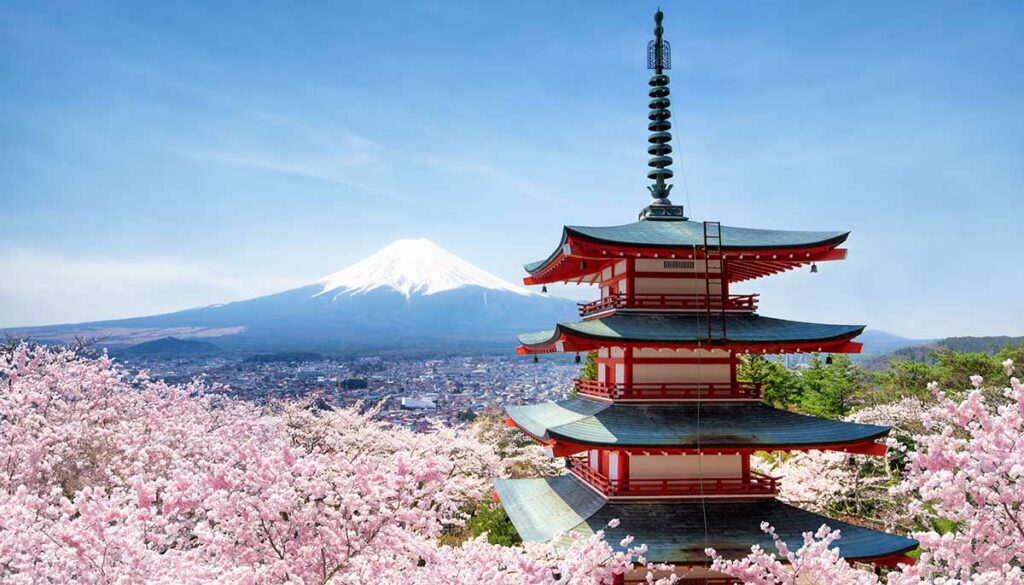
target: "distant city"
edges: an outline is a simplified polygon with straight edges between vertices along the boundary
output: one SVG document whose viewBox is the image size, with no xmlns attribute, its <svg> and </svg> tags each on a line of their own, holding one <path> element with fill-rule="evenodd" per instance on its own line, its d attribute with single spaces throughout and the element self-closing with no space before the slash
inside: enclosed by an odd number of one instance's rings
<svg viewBox="0 0 1024 585">
<path fill-rule="evenodd" d="M 131 371 L 143 370 L 153 379 L 174 383 L 198 379 L 213 387 L 223 387 L 226 394 L 247 400 L 262 402 L 273 399 L 302 398 L 318 400 L 321 406 L 344 407 L 362 403 L 368 407 L 383 402 L 378 418 L 417 431 L 424 431 L 440 424 L 454 426 L 474 419 L 479 413 L 509 405 L 561 399 L 571 390 L 573 379 L 579 375 L 580 366 L 564 356 L 542 359 L 536 364 L 532 358 L 509 356 L 450 357 L 441 359 L 362 357 L 350 359 L 307 358 L 283 354 L 277 355 L 242 357 L 206 356 L 126 356 L 118 360 Z"/>
</svg>

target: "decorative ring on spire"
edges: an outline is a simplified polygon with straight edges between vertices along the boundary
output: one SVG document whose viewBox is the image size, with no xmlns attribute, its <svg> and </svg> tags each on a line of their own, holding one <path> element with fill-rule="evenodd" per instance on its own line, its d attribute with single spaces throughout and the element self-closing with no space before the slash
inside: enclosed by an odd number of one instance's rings
<svg viewBox="0 0 1024 585">
<path fill-rule="evenodd" d="M 648 172 L 647 177 L 658 182 L 652 190 L 652 196 L 656 199 L 667 199 L 669 189 L 662 183 L 673 176 L 672 170 L 668 168 L 674 160 L 668 155 L 673 150 L 669 143 L 671 139 L 670 105 L 669 92 L 669 79 L 667 75 L 659 74 L 652 77 L 649 82 L 650 88 L 649 95 L 651 99 L 649 103 L 650 111 L 648 115 L 650 122 L 648 126 L 652 133 L 648 138 L 649 144 L 647 151 L 653 157 L 648 160 L 648 166 L 653 169 Z"/>
<path fill-rule="evenodd" d="M 668 197 L 673 187 L 665 182 L 673 177 L 672 165 L 671 122 L 669 77 L 664 71 L 671 68 L 671 49 L 669 43 L 663 39 L 663 14 L 659 9 L 655 14 L 654 40 L 649 42 L 647 51 L 648 69 L 654 70 L 654 74 L 649 80 L 648 146 L 647 151 L 649 155 L 647 177 L 655 182 L 647 187 L 653 199 L 640 213 L 640 219 L 659 220 L 686 220 L 683 207 L 673 205 Z"/>
<path fill-rule="evenodd" d="M 669 78 L 663 71 L 671 66 L 671 56 L 669 44 L 662 38 L 664 28 L 662 26 L 663 14 L 659 9 L 655 14 L 655 38 L 648 46 L 648 67 L 655 70 L 655 75 L 650 78 L 648 128 L 650 130 L 648 152 L 652 156 L 648 161 L 649 170 L 646 176 L 656 182 L 648 188 L 653 198 L 652 205 L 671 205 L 668 196 L 672 186 L 664 182 L 674 176 L 670 167 L 673 161 L 671 155 L 671 122 Z"/>
</svg>

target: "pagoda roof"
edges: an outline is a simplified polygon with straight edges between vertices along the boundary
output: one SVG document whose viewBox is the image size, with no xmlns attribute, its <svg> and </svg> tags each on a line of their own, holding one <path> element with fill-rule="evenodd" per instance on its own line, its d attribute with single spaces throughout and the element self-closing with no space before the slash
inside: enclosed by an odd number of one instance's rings
<svg viewBox="0 0 1024 585">
<path fill-rule="evenodd" d="M 775 450 L 791 448 L 828 448 L 869 443 L 888 434 L 890 427 L 833 420 L 804 415 L 768 406 L 758 402 L 720 402 L 652 404 L 622 404 L 602 402 L 580 397 L 576 397 L 561 401 L 506 407 L 507 414 L 517 426 L 541 441 L 556 441 L 575 445 L 622 448 L 727 449 Z"/>
<path fill-rule="evenodd" d="M 685 220 L 643 220 L 630 224 L 603 227 L 565 226 L 559 245 L 547 258 L 523 266 L 528 273 L 527 285 L 562 280 L 588 280 L 587 275 L 591 273 L 565 265 L 571 259 L 613 260 L 617 256 L 664 257 L 674 253 L 702 257 L 704 245 L 704 223 Z M 734 282 L 792 269 L 814 261 L 836 260 L 845 257 L 845 250 L 834 249 L 847 239 L 849 231 L 800 231 L 774 230 L 721 226 L 721 249 L 725 255 L 736 260 L 728 278 Z"/>
<path fill-rule="evenodd" d="M 846 344 L 849 340 L 861 333 L 866 326 L 809 323 L 765 317 L 755 314 L 730 314 L 712 317 L 711 330 L 714 336 L 709 343 L 707 316 L 701 313 L 691 314 L 664 314 L 620 313 L 600 318 L 568 323 L 558 323 L 554 329 L 518 335 L 522 347 L 521 353 L 552 351 L 560 341 L 564 351 L 587 351 L 602 345 L 645 344 L 690 346 L 703 345 L 727 345 L 758 349 L 787 349 L 813 351 L 858 352 L 860 344 Z M 726 328 L 726 339 L 721 338 L 721 321 L 724 317 Z"/>
<path fill-rule="evenodd" d="M 559 255 L 564 244 L 572 237 L 594 242 L 612 245 L 680 249 L 704 248 L 704 223 L 695 221 L 662 221 L 642 220 L 633 223 L 615 226 L 565 226 L 559 247 L 548 258 L 524 265 L 527 272 L 534 273 Z M 722 250 L 800 249 L 828 245 L 838 246 L 847 239 L 849 231 L 798 231 L 745 228 L 722 225 L 721 230 Z"/>
<path fill-rule="evenodd" d="M 824 524 L 841 531 L 841 538 L 833 545 L 845 559 L 865 561 L 904 554 L 919 546 L 915 540 L 849 524 L 794 507 L 774 499 L 752 500 L 708 500 L 704 502 L 629 503 L 609 502 L 572 474 L 545 478 L 512 480 L 498 479 L 494 484 L 502 505 L 524 540 L 543 542 L 550 541 L 560 532 L 589 536 L 600 530 L 604 530 L 606 542 L 618 550 L 623 550 L 620 540 L 632 534 L 636 544 L 646 544 L 649 550 L 645 555 L 650 561 L 686 565 L 705 564 L 710 561 L 703 549 L 710 546 L 728 559 L 746 556 L 755 544 L 769 551 L 774 550 L 773 540 L 759 528 L 762 522 L 768 522 L 793 551 L 803 545 L 803 533 L 814 532 Z M 618 527 L 608 527 L 608 521 L 619 519 Z M 705 517 L 708 535 L 705 539 Z"/>
</svg>

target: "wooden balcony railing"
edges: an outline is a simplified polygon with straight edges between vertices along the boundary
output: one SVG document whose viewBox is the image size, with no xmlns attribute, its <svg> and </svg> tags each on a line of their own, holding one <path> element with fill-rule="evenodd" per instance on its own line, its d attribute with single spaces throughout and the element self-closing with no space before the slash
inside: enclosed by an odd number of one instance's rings
<svg viewBox="0 0 1024 585">
<path fill-rule="evenodd" d="M 700 311 L 708 309 L 709 296 L 700 294 L 628 294 L 619 293 L 587 303 L 578 303 L 580 317 L 621 308 L 632 309 L 670 310 L 685 311 Z M 748 295 L 729 295 L 723 298 L 719 295 L 710 295 L 710 309 L 714 311 L 755 311 L 757 304 L 757 293 Z"/>
<path fill-rule="evenodd" d="M 569 457 L 566 464 L 572 473 L 595 488 L 609 498 L 651 498 L 674 497 L 736 496 L 759 497 L 777 495 L 780 478 L 768 476 L 753 472 L 747 477 L 732 477 L 726 478 L 716 477 L 663 479 L 649 478 L 611 479 L 591 468 L 586 457 Z"/>
<path fill-rule="evenodd" d="M 577 393 L 602 398 L 621 400 L 758 400 L 761 396 L 761 385 L 756 383 L 731 382 L 727 383 L 637 383 L 619 384 L 587 379 L 575 379 L 575 389 Z"/>
</svg>

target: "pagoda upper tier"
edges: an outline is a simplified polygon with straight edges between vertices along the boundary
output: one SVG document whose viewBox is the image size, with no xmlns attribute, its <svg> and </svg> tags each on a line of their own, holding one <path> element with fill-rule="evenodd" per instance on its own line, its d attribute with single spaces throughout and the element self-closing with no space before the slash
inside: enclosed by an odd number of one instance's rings
<svg viewBox="0 0 1024 585">
<path fill-rule="evenodd" d="M 713 346 L 734 348 L 739 353 L 780 353 L 813 352 L 858 353 L 863 345 L 850 340 L 864 331 L 865 326 L 808 323 L 765 317 L 752 313 L 709 315 L 696 312 L 673 314 L 626 313 L 568 323 L 558 323 L 554 329 L 519 335 L 520 354 L 556 352 L 590 351 L 607 346 L 625 347 L 690 348 Z"/>
<path fill-rule="evenodd" d="M 702 222 L 679 219 L 644 219 L 637 222 L 618 226 L 597 227 L 565 226 L 559 246 L 548 258 L 523 266 L 530 276 L 523 279 L 529 285 L 562 282 L 596 283 L 600 281 L 602 270 L 621 258 L 688 259 L 705 259 L 706 225 Z M 847 250 L 838 247 L 848 238 L 849 232 L 833 231 L 790 231 L 721 226 L 720 253 L 724 263 L 722 277 L 727 282 L 739 282 L 794 269 L 811 263 L 845 259 Z"/>
</svg>

